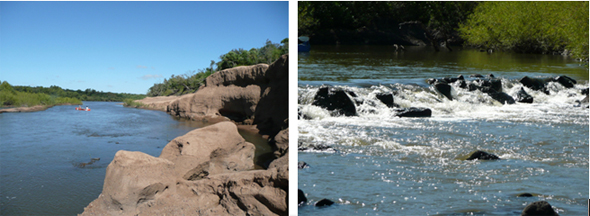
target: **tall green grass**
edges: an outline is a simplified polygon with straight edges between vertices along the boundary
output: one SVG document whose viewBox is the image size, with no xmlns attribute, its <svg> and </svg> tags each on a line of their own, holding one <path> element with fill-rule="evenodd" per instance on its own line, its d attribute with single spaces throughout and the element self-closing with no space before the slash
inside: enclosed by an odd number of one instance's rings
<svg viewBox="0 0 590 216">
<path fill-rule="evenodd" d="M 465 23 L 461 24 L 459 30 L 462 37 L 467 40 L 467 44 L 479 47 L 514 51 L 521 52 L 542 53 L 563 52 L 567 50 L 573 57 L 583 59 L 587 61 L 589 44 L 588 23 L 589 5 L 588 1 L 567 2 L 561 1 L 552 2 L 546 1 L 541 2 L 531 1 L 524 2 L 520 1 L 510 1 L 506 2 L 484 2 L 478 5 Z"/>
<path fill-rule="evenodd" d="M 0 84 L 0 107 L 29 107 L 39 105 L 43 105 L 50 106 L 55 105 L 70 104 L 81 105 L 82 101 L 78 99 L 66 97 L 60 97 L 52 96 L 42 93 L 35 93 L 21 92 L 17 91 L 8 83 L 5 81 Z"/>
</svg>

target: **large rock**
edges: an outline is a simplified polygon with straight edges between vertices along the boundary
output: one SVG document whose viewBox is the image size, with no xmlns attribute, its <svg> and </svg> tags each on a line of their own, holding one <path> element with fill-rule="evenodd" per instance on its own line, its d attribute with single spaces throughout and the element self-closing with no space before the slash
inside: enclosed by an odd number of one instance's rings
<svg viewBox="0 0 590 216">
<path fill-rule="evenodd" d="M 222 86 L 228 86 L 233 85 L 241 87 L 245 87 L 249 85 L 256 84 L 265 84 L 269 82 L 268 78 L 265 75 L 269 65 L 265 64 L 257 64 L 259 65 L 245 66 L 241 66 L 228 69 L 217 72 L 213 74 L 206 78 L 205 87 Z"/>
<path fill-rule="evenodd" d="M 253 170 L 254 145 L 244 141 L 237 131 L 236 125 L 230 122 L 222 122 L 209 126 L 194 130 L 171 141 L 163 150 L 161 155 L 157 158 L 138 152 L 119 151 L 107 169 L 103 190 L 100 196 L 87 207 L 82 215 L 223 215 L 287 215 L 288 165 L 288 154 L 273 162 L 268 170 Z"/>
<path fill-rule="evenodd" d="M 470 155 L 466 160 L 476 160 L 474 159 L 483 160 L 496 160 L 500 159 L 499 157 L 493 154 L 488 153 L 483 151 L 478 150 Z"/>
<path fill-rule="evenodd" d="M 430 109 L 426 108 L 423 108 L 411 107 L 409 108 L 404 108 L 396 109 L 396 116 L 401 117 L 430 117 L 432 116 L 432 112 Z"/>
<path fill-rule="evenodd" d="M 453 100 L 451 93 L 451 86 L 448 84 L 444 82 L 438 82 L 438 81 L 434 83 L 434 87 L 436 91 L 450 100 Z"/>
<path fill-rule="evenodd" d="M 400 107 L 394 103 L 394 98 L 392 93 L 378 93 L 374 96 L 377 96 L 375 97 L 387 106 L 387 107 L 391 108 L 396 107 Z"/>
<path fill-rule="evenodd" d="M 523 210 L 521 216 L 558 216 L 558 214 L 554 211 L 552 207 L 548 202 L 544 201 L 536 201 L 526 206 Z"/>
<path fill-rule="evenodd" d="M 338 88 L 323 87 L 318 90 L 315 96 L 312 105 L 318 106 L 334 112 L 339 115 L 352 116 L 357 116 L 356 108 L 355 104 L 345 90 Z"/>
<path fill-rule="evenodd" d="M 533 103 L 533 97 L 526 92 L 522 86 L 521 88 L 516 94 L 515 101 L 522 103 Z"/>
<path fill-rule="evenodd" d="M 274 136 L 280 131 L 288 127 L 288 115 L 289 105 L 288 100 L 289 84 L 288 55 L 284 55 L 269 66 L 265 74 L 265 78 L 269 82 L 265 85 L 261 85 L 260 99 L 254 113 L 253 125 L 254 123 L 260 131 L 260 133 L 265 135 Z"/>
</svg>

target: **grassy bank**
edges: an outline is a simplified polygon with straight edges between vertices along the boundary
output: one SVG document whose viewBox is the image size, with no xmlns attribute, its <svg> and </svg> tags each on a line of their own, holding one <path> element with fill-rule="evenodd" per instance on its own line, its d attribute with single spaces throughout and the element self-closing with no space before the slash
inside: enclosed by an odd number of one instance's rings
<svg viewBox="0 0 590 216">
<path fill-rule="evenodd" d="M 8 82 L 5 81 L 0 84 L 0 107 L 30 107 L 40 105 L 49 106 L 67 104 L 77 105 L 81 105 L 82 101 L 76 98 L 64 97 L 53 96 L 43 93 L 33 93 L 16 91 Z"/>
<path fill-rule="evenodd" d="M 588 24 L 589 4 L 587 0 L 578 2 L 484 2 L 478 5 L 465 22 L 461 24 L 459 30 L 468 45 L 479 47 L 529 53 L 558 54 L 570 55 L 575 58 L 588 60 L 588 48 L 589 28 Z"/>
<path fill-rule="evenodd" d="M 142 103 L 136 102 L 132 99 L 126 99 L 125 101 L 124 99 L 123 105 L 127 107 L 138 108 L 146 107 L 146 105 Z"/>
</svg>

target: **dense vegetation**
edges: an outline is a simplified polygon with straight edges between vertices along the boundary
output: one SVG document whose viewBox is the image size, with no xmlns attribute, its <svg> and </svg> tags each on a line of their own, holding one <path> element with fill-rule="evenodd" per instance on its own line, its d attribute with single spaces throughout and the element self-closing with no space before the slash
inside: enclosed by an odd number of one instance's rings
<svg viewBox="0 0 590 216">
<path fill-rule="evenodd" d="M 13 86 L 5 81 L 0 84 L 0 107 L 18 107 L 25 106 L 29 107 L 37 105 L 45 105 L 47 106 L 65 104 L 82 104 L 82 101 L 78 99 L 69 97 L 62 97 L 54 95 L 50 95 L 45 93 L 35 92 L 37 93 L 29 92 L 25 92 L 17 90 L 20 86 Z"/>
<path fill-rule="evenodd" d="M 249 50 L 241 49 L 234 49 L 220 56 L 220 61 L 216 62 L 212 60 L 209 67 L 195 71 L 190 71 L 182 75 L 174 75 L 160 83 L 155 84 L 149 88 L 147 95 L 151 97 L 158 96 L 181 95 L 196 92 L 200 86 L 204 84 L 206 78 L 214 72 L 238 66 L 253 65 L 261 63 L 269 64 L 277 60 L 282 55 L 288 53 L 288 38 L 284 38 L 279 45 L 268 40 L 262 48 L 253 48 Z"/>
<path fill-rule="evenodd" d="M 97 91 L 93 89 L 86 89 L 85 91 L 77 90 L 63 89 L 57 86 L 45 87 L 13 86 L 4 80 L 0 85 L 0 106 L 23 106 L 46 105 L 51 105 L 68 103 L 75 104 L 81 104 L 81 101 L 122 101 L 126 99 L 141 99 L 145 98 L 145 95 L 121 93 L 116 93 Z"/>
<path fill-rule="evenodd" d="M 313 44 L 313 35 L 322 32 L 337 30 L 356 30 L 347 32 L 352 33 L 364 31 L 383 32 L 394 32 L 400 22 L 419 21 L 438 38 L 449 38 L 456 36 L 466 41 L 465 45 L 487 48 L 534 53 L 560 53 L 567 49 L 570 54 L 577 58 L 588 59 L 588 1 L 564 2 L 560 1 L 552 2 L 452 2 L 448 1 L 438 2 L 425 1 L 413 2 L 361 2 L 298 2 L 298 25 L 299 34 L 311 36 Z"/>
<path fill-rule="evenodd" d="M 436 29 L 444 33 L 448 34 L 459 26 L 459 23 L 466 19 L 478 3 L 476 2 L 432 2 L 422 1 L 414 2 L 410 1 L 396 2 L 390 2 L 384 1 L 372 2 L 353 1 L 349 2 L 298 2 L 298 9 L 299 35 L 311 35 L 315 32 L 324 30 L 335 29 L 347 29 L 352 30 L 363 28 L 380 31 L 398 28 L 398 24 L 407 21 L 420 21 L 429 29 Z"/>
<path fill-rule="evenodd" d="M 515 2 L 485 2 L 477 6 L 474 12 L 459 29 L 468 44 L 488 48 L 510 50 L 521 52 L 548 53 L 561 52 L 567 48 L 575 58 L 588 59 L 588 38 L 589 6 L 588 1 L 568 2 Z"/>
</svg>

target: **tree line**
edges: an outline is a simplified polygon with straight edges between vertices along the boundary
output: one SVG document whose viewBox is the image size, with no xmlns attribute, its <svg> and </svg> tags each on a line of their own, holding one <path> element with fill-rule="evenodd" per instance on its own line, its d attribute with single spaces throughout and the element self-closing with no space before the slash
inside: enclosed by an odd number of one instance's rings
<svg viewBox="0 0 590 216">
<path fill-rule="evenodd" d="M 449 38 L 449 35 L 458 36 L 465 41 L 464 45 L 488 49 L 496 49 L 532 53 L 570 53 L 573 57 L 588 60 L 588 1 L 564 2 L 559 1 L 555 2 L 456 2 L 450 1 L 434 2 L 430 1 L 408 2 L 318 2 L 298 2 L 298 25 L 299 34 L 311 36 L 316 32 L 342 29 L 349 30 L 368 29 L 377 32 L 399 28 L 399 23 L 411 21 L 420 21 L 428 30 L 440 34 L 442 38 Z"/>
<path fill-rule="evenodd" d="M 273 43 L 269 40 L 266 41 L 265 45 L 259 48 L 252 48 L 248 50 L 240 48 L 238 49 L 234 49 L 220 56 L 220 61 L 216 62 L 212 59 L 209 67 L 197 70 L 189 71 L 181 75 L 172 75 L 161 83 L 157 83 L 148 89 L 147 96 L 153 97 L 158 96 L 181 95 L 195 92 L 204 84 L 207 77 L 217 71 L 240 66 L 254 65 L 262 63 L 270 64 L 280 58 L 281 55 L 288 53 L 288 38 L 284 38 L 280 43 Z"/>
<path fill-rule="evenodd" d="M 4 80 L 0 85 L 0 106 L 19 106 L 48 105 L 53 102 L 60 103 L 66 103 L 75 102 L 81 104 L 81 101 L 123 101 L 126 99 L 131 99 L 136 100 L 145 98 L 145 95 L 139 94 L 117 93 L 99 91 L 89 88 L 85 90 L 78 90 L 62 89 L 61 87 L 53 85 L 49 87 L 45 87 L 39 86 L 35 87 L 27 86 L 13 86 Z M 69 102 L 63 102 L 64 100 Z"/>
<path fill-rule="evenodd" d="M 8 82 L 4 81 L 0 83 L 0 107 L 19 107 L 24 106 L 29 107 L 39 105 L 51 106 L 52 105 L 71 104 L 75 105 L 82 104 L 82 101 L 76 98 L 53 95 L 48 94 L 40 92 L 35 92 L 19 91 L 23 86 L 11 86 Z"/>
</svg>

